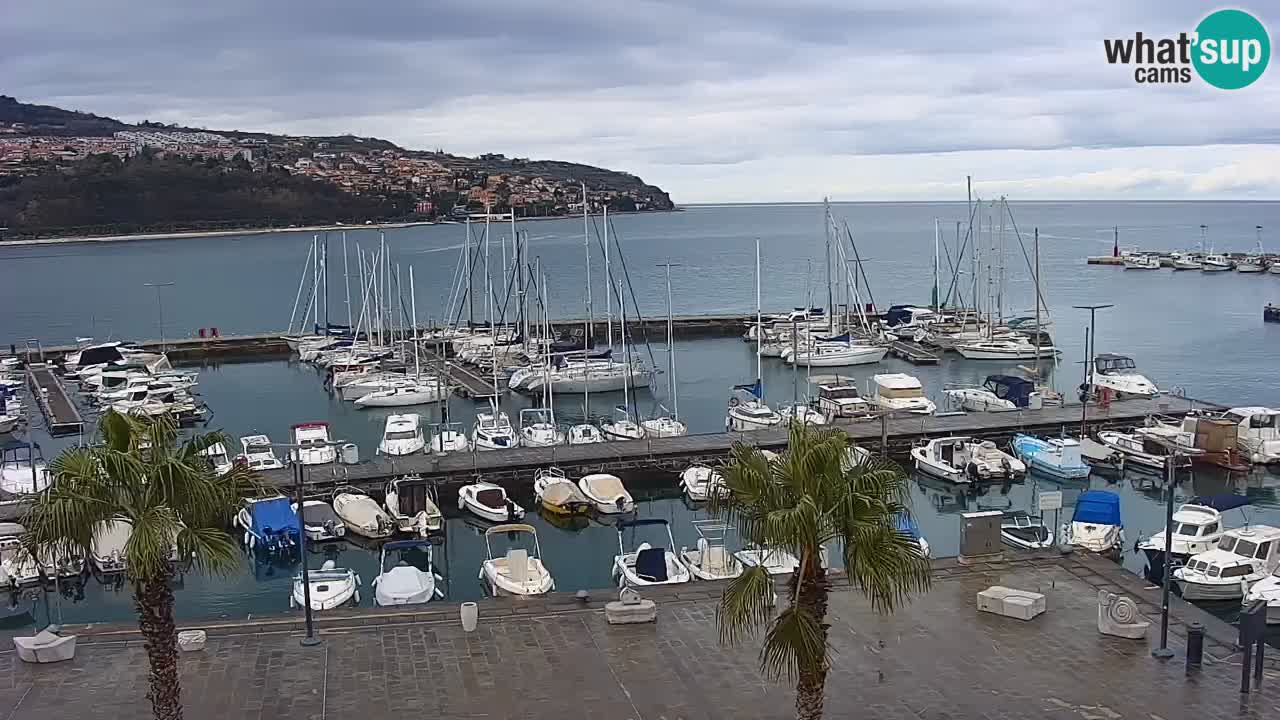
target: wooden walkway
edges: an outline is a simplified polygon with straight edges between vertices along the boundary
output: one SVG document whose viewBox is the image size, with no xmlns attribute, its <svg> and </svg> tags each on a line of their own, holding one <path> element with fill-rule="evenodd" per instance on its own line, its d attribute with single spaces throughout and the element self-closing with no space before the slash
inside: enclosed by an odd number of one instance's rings
<svg viewBox="0 0 1280 720">
<path fill-rule="evenodd" d="M 51 366 L 43 363 L 34 363 L 27 366 L 27 383 L 33 397 L 39 406 L 46 422 L 47 431 L 53 437 L 76 434 L 83 432 L 84 423 L 79 409 L 71 399 L 61 381 L 55 374 Z"/>
<path fill-rule="evenodd" d="M 442 364 L 447 365 L 450 383 L 458 394 L 467 397 L 478 399 L 485 399 L 496 396 L 498 392 L 491 378 L 487 378 L 479 373 L 476 369 L 455 360 L 442 360 L 434 351 L 424 350 L 422 354 L 422 360 L 424 364 L 441 369 Z"/>
<path fill-rule="evenodd" d="M 717 462 L 725 459 L 735 442 L 746 442 L 768 449 L 783 449 L 789 436 L 784 428 L 746 433 L 717 433 L 583 445 L 457 453 L 445 456 L 420 455 L 393 459 L 380 457 L 354 465 L 312 466 L 306 474 L 306 482 L 315 492 L 343 484 L 379 490 L 388 478 L 413 473 L 446 484 L 468 482 L 478 476 L 511 485 L 530 485 L 536 469 L 554 465 L 574 474 L 601 471 L 613 472 L 640 469 L 680 469 L 692 462 Z M 857 422 L 842 421 L 837 424 L 857 443 L 878 453 L 883 445 L 891 455 L 901 456 L 922 439 L 957 435 L 970 436 L 1006 443 L 1015 433 L 1026 432 L 1046 435 L 1079 434 L 1082 406 L 1075 404 L 1022 412 L 956 414 L 940 417 L 916 416 Z M 1137 427 L 1150 415 L 1178 416 L 1193 408 L 1218 408 L 1214 404 L 1164 397 L 1153 400 L 1136 399 L 1113 402 L 1109 407 L 1088 406 L 1088 430 Z M 269 483 L 282 487 L 292 486 L 289 469 L 263 473 Z"/>
<path fill-rule="evenodd" d="M 939 356 L 932 351 L 917 343 L 909 341 L 895 341 L 890 346 L 890 355 L 905 360 L 915 365 L 937 365 L 940 361 Z"/>
</svg>

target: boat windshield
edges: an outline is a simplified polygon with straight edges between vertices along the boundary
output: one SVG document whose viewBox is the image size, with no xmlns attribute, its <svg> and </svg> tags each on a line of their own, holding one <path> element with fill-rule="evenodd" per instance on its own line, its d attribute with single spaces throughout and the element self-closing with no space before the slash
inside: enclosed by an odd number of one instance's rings
<svg viewBox="0 0 1280 720">
<path fill-rule="evenodd" d="M 819 397 L 833 400 L 856 399 L 860 398 L 857 388 L 852 386 L 843 386 L 841 387 L 824 387 L 820 389 Z"/>
<path fill-rule="evenodd" d="M 1099 373 L 1109 373 L 1129 371 L 1136 369 L 1136 363 L 1130 358 L 1122 356 L 1113 356 L 1109 357 L 1100 357 L 1096 359 L 1095 364 Z"/>
<path fill-rule="evenodd" d="M 416 431 L 409 430 L 407 431 L 396 431 L 388 432 L 385 436 L 387 440 L 408 440 L 415 439 L 417 435 Z"/>
<path fill-rule="evenodd" d="M 880 387 L 878 393 L 881 398 L 892 399 L 911 399 L 923 397 L 923 389 L 919 387 L 909 388 L 892 388 Z"/>
<path fill-rule="evenodd" d="M 1237 539 L 1230 535 L 1220 538 L 1218 545 L 1218 549 L 1230 552 L 1232 551 Z"/>
</svg>

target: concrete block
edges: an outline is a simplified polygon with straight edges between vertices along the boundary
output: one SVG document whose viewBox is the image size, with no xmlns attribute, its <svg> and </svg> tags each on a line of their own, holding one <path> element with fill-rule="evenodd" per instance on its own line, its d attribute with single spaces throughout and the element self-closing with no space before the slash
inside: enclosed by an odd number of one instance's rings
<svg viewBox="0 0 1280 720">
<path fill-rule="evenodd" d="M 190 630 L 178 632 L 178 647 L 181 652 L 191 652 L 202 651 L 205 647 L 207 639 L 207 635 L 205 631 L 201 630 Z"/>
<path fill-rule="evenodd" d="M 619 600 L 610 602 L 605 605 L 606 620 L 610 624 L 631 624 L 656 622 L 656 603 L 651 600 L 642 599 L 638 593 L 632 588 L 623 588 L 620 593 Z"/>
<path fill-rule="evenodd" d="M 30 663 L 54 663 L 73 659 L 75 651 L 76 635 L 60 635 L 43 630 L 34 636 L 26 637 L 14 637 L 13 641 L 17 655 L 22 661 Z"/>
<path fill-rule="evenodd" d="M 1046 611 L 1046 600 L 1042 594 L 999 586 L 993 586 L 977 593 L 977 608 L 982 611 L 1023 620 L 1030 620 Z"/>
</svg>

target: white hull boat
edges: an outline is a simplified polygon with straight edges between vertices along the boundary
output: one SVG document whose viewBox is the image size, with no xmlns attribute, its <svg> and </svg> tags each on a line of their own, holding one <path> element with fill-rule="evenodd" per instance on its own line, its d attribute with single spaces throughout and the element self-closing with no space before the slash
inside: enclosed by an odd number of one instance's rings
<svg viewBox="0 0 1280 720">
<path fill-rule="evenodd" d="M 645 436 L 653 438 L 680 437 L 687 435 L 688 430 L 686 424 L 672 417 L 664 416 L 655 418 L 643 420 L 641 424 Z"/>
<path fill-rule="evenodd" d="M 1053 534 L 1044 524 L 1040 517 L 1032 516 L 1024 511 L 1005 511 L 1002 519 L 1001 530 L 1001 538 L 1004 543 L 1016 548 L 1027 550 L 1037 550 L 1051 547 L 1053 543 Z"/>
<path fill-rule="evenodd" d="M 416 382 L 411 385 L 373 392 L 364 395 L 353 402 L 359 408 L 376 407 L 400 407 L 421 405 L 439 402 L 447 398 L 442 385 L 434 382 L 427 383 Z"/>
<path fill-rule="evenodd" d="M 478 413 L 476 423 L 472 435 L 472 448 L 478 451 L 497 450 L 514 448 L 519 445 L 519 440 L 506 413 L 494 410 L 488 413 Z"/>
<path fill-rule="evenodd" d="M 841 367 L 880 363 L 887 354 L 889 348 L 885 346 L 850 344 L 829 344 L 819 343 L 808 348 L 802 347 L 798 350 L 788 348 L 780 354 L 784 362 L 805 367 Z"/>
<path fill-rule="evenodd" d="M 1163 470 L 1166 465 L 1166 456 L 1145 451 L 1146 447 L 1141 436 L 1135 433 L 1125 433 L 1117 431 L 1101 431 L 1097 433 L 1098 441 L 1105 446 L 1121 453 L 1125 458 L 1127 463 L 1134 464 L 1157 470 Z"/>
<path fill-rule="evenodd" d="M 466 510 L 480 518 L 492 522 L 510 522 L 523 518 L 526 510 L 510 499 L 503 487 L 483 481 L 477 481 L 459 488 L 458 510 Z"/>
<path fill-rule="evenodd" d="M 485 534 L 486 547 L 488 559 L 483 562 L 480 572 L 480 578 L 486 585 L 491 596 L 533 596 L 542 595 L 554 590 L 555 585 L 552 575 L 541 559 L 541 551 L 535 528 L 526 524 L 507 524 L 489 528 Z M 511 547 L 505 555 L 495 556 L 492 547 L 492 538 L 504 535 L 511 539 L 526 535 L 532 538 L 532 548 Z"/>
<path fill-rule="evenodd" d="M 1255 584 L 1272 575 L 1280 564 L 1280 529 L 1264 525 L 1251 525 L 1226 531 L 1214 549 L 1192 556 L 1184 566 L 1174 571 L 1174 577 L 1185 600 L 1238 600 L 1243 598 Z"/>
<path fill-rule="evenodd" d="M 749 400 L 745 402 L 741 402 L 735 397 L 730 400 L 726 418 L 726 427 L 728 431 L 737 432 L 752 432 L 778 426 L 783 422 L 782 416 L 763 402 L 756 400 Z"/>
<path fill-rule="evenodd" d="M 90 559 L 93 566 L 100 574 L 107 575 L 127 571 L 127 559 L 125 555 L 125 548 L 132 533 L 132 525 L 125 519 L 117 519 L 103 523 L 94 531 L 90 549 Z"/>
<path fill-rule="evenodd" d="M 1266 622 L 1269 626 L 1280 624 L 1280 577 L 1274 574 L 1261 580 L 1252 586 L 1243 601 L 1242 605 L 1250 605 L 1257 600 L 1265 601 L 1267 605 Z"/>
<path fill-rule="evenodd" d="M 744 570 L 743 564 L 726 549 L 725 538 L 732 528 L 719 520 L 693 520 L 694 526 L 700 536 L 694 549 L 682 548 L 679 555 L 682 562 L 698 580 L 717 581 L 733 579 L 741 575 Z"/>
<path fill-rule="evenodd" d="M 723 494 L 727 493 L 723 478 L 718 471 L 705 465 L 692 465 L 680 473 L 681 484 L 686 495 L 691 502 L 702 502 L 708 500 L 712 494 Z"/>
<path fill-rule="evenodd" d="M 240 438 L 243 453 L 237 458 L 251 471 L 260 471 L 280 469 L 284 468 L 284 464 L 275 454 L 270 444 L 270 438 L 266 435 L 259 434 Z"/>
<path fill-rule="evenodd" d="M 432 437 L 431 442 L 431 452 L 435 454 L 447 454 L 457 452 L 464 452 L 470 450 L 470 441 L 460 428 L 453 426 L 440 426 Z"/>
<path fill-rule="evenodd" d="M 585 514 L 595 506 L 581 491 L 577 485 L 566 477 L 562 470 L 556 467 L 550 467 L 537 470 L 534 482 L 535 497 L 546 511 L 559 515 L 570 515 Z"/>
<path fill-rule="evenodd" d="M 799 567 L 799 560 L 791 553 L 785 550 L 777 548 L 753 548 L 736 551 L 733 556 L 745 566 L 750 567 L 763 566 L 770 575 L 793 574 Z"/>
<path fill-rule="evenodd" d="M 605 442 L 606 440 L 600 428 L 592 424 L 583 423 L 571 426 L 567 435 L 567 441 L 569 445 L 574 445 L 591 444 Z"/>
<path fill-rule="evenodd" d="M 330 445 L 329 426 L 327 422 L 312 422 L 297 424 L 292 427 L 294 443 L 303 446 L 294 450 L 296 461 L 304 465 L 314 465 L 331 464 L 337 460 L 337 452 L 335 447 Z"/>
<path fill-rule="evenodd" d="M 958 344 L 954 348 L 963 358 L 971 360 L 1014 360 L 1044 358 L 1052 358 L 1061 353 L 1057 349 L 1051 346 L 1041 346 L 1037 348 L 1034 344 L 1022 339 L 1014 340 L 992 340 L 972 343 Z"/>
<path fill-rule="evenodd" d="M 376 539 L 389 537 L 395 529 L 395 524 L 392 520 L 373 499 L 366 494 L 350 487 L 344 491 L 340 490 L 333 497 L 333 508 L 338 517 L 342 520 L 348 531 L 367 538 Z"/>
<path fill-rule="evenodd" d="M 614 559 L 613 576 L 621 587 L 639 587 L 688 583 L 692 576 L 673 549 L 674 541 L 667 521 L 659 518 L 647 518 L 618 523 L 619 553 Z M 668 547 L 656 547 L 647 542 L 642 542 L 632 551 L 627 550 L 623 532 L 628 528 L 636 528 L 645 526 L 662 526 L 666 531 Z"/>
<path fill-rule="evenodd" d="M 593 505 L 596 511 L 603 514 L 624 514 L 634 512 L 635 505 L 631 495 L 627 491 L 620 478 L 610 474 L 598 473 L 584 476 L 578 482 L 579 489 Z"/>
<path fill-rule="evenodd" d="M 1063 539 L 1064 543 L 1097 553 L 1109 553 L 1118 552 L 1123 549 L 1124 535 L 1119 496 L 1111 492 L 1099 490 L 1088 490 L 1078 496 L 1071 523 Z"/>
<path fill-rule="evenodd" d="M 427 603 L 435 598 L 445 597 L 437 584 L 443 580 L 434 571 L 431 543 L 422 540 L 391 541 L 383 545 L 380 556 L 380 573 L 373 581 L 375 590 L 374 605 L 381 607 L 389 607 Z M 393 567 L 387 567 L 388 554 L 411 550 L 425 552 L 428 567 L 424 569 L 414 566 L 401 557 Z"/>
<path fill-rule="evenodd" d="M 421 418 L 417 413 L 389 415 L 386 420 L 383 435 L 378 447 L 378 452 L 383 455 L 394 456 L 406 456 L 422 452 L 426 446 L 426 442 L 421 426 Z"/>
<path fill-rule="evenodd" d="M 386 486 L 384 504 L 398 531 L 426 537 L 431 534 L 443 530 L 444 519 L 442 512 L 434 498 L 434 491 L 425 487 L 425 483 L 420 476 L 410 475 L 390 481 Z M 423 485 L 424 489 L 417 501 L 423 508 L 413 513 L 408 503 L 410 495 L 403 490 L 413 485 Z"/>
<path fill-rule="evenodd" d="M 334 609 L 349 603 L 353 606 L 359 605 L 360 599 L 359 589 L 360 583 L 359 576 L 351 569 L 338 568 L 334 560 L 326 560 L 319 570 L 312 570 L 308 572 L 310 603 L 312 611 L 322 611 Z M 300 573 L 294 577 L 290 600 L 290 608 L 304 607 L 306 603 L 306 588 Z"/>
<path fill-rule="evenodd" d="M 1154 397 L 1159 391 L 1155 384 L 1137 371 L 1135 362 L 1126 356 L 1111 354 L 1100 354 L 1095 358 L 1091 382 L 1094 390 L 1105 389 L 1109 391 L 1118 399 L 1130 397 Z"/>
<path fill-rule="evenodd" d="M 936 409 L 936 405 L 923 395 L 923 387 L 919 380 L 913 376 L 901 373 L 876 374 L 871 379 L 874 387 L 873 402 L 882 409 L 893 412 L 927 415 L 932 415 Z"/>
<path fill-rule="evenodd" d="M 782 420 L 782 424 L 789 424 L 793 422 L 797 422 L 803 425 L 818 426 L 827 425 L 827 419 L 823 414 L 804 404 L 798 403 L 780 407 L 778 412 Z"/>
<path fill-rule="evenodd" d="M 346 525 L 334 511 L 329 503 L 318 500 L 305 500 L 300 513 L 297 503 L 292 503 L 291 507 L 299 516 L 308 541 L 317 542 L 340 539 L 346 535 Z"/>
<path fill-rule="evenodd" d="M 931 440 L 925 445 L 913 448 L 910 453 L 917 470 L 952 482 L 970 482 L 982 480 L 1018 478 L 1026 474 L 1026 465 L 1019 459 L 1001 450 L 992 441 L 980 441 L 970 437 L 950 437 Z"/>
</svg>

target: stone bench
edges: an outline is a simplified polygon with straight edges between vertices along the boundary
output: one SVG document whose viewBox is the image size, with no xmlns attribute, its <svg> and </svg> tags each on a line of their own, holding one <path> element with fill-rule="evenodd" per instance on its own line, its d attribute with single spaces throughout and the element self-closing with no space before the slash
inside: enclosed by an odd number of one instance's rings
<svg viewBox="0 0 1280 720">
<path fill-rule="evenodd" d="M 1043 594 L 1009 588 L 1002 586 L 993 586 L 977 593 L 977 607 L 981 611 L 1026 621 L 1032 619 L 1046 611 L 1046 602 Z"/>
<path fill-rule="evenodd" d="M 52 663 L 70 660 L 74 657 L 76 642 L 76 635 L 59 635 L 46 629 L 41 631 L 34 636 L 22 636 L 13 638 L 16 653 L 23 662 L 32 663 Z"/>
</svg>

